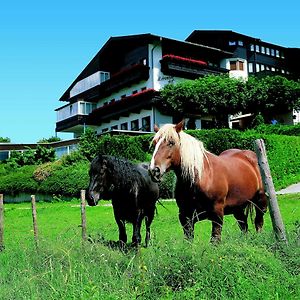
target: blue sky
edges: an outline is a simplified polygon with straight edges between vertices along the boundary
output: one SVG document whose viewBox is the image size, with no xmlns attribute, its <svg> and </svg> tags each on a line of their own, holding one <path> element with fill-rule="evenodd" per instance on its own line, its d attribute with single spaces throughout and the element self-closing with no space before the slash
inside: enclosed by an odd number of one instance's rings
<svg viewBox="0 0 300 300">
<path fill-rule="evenodd" d="M 176 39 L 183 40 L 195 29 L 225 29 L 256 37 L 268 42 L 289 47 L 300 47 L 300 23 L 299 18 L 300 2 L 295 0 L 287 0 L 283 2 L 265 0 L 239 1 L 181 1 L 92 1 L 56 1 L 24 1 L 17 0 L 1 2 L 0 14 L 0 137 L 9 137 L 14 143 L 28 143 L 35 142 L 42 138 L 48 138 L 55 135 L 56 109 L 64 104 L 57 101 L 75 78 L 110 37 L 114 36 L 145 33 L 151 33 Z M 65 140 L 71 135 L 57 134 Z"/>
</svg>

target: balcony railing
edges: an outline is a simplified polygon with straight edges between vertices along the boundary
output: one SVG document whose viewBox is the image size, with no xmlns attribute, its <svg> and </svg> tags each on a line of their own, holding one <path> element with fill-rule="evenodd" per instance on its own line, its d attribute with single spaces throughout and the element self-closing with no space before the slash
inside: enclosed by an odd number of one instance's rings
<svg viewBox="0 0 300 300">
<path fill-rule="evenodd" d="M 57 122 L 59 122 L 75 116 L 82 115 L 87 115 L 91 113 L 93 109 L 97 108 L 95 103 L 92 103 L 83 101 L 79 101 L 62 107 L 57 109 Z"/>
<path fill-rule="evenodd" d="M 192 59 L 174 55 L 164 55 L 161 60 L 161 69 L 164 74 L 176 76 L 180 76 L 193 79 L 197 78 L 201 76 L 212 74 L 218 74 L 227 73 L 228 70 L 221 68 L 210 66 L 207 62 L 200 60 Z"/>
</svg>

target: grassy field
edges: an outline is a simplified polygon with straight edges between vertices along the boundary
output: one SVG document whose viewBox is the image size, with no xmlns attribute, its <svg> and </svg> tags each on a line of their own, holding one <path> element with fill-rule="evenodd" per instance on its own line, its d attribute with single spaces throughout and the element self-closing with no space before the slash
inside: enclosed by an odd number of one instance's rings
<svg viewBox="0 0 300 300">
<path fill-rule="evenodd" d="M 300 299 L 300 194 L 279 197 L 279 203 L 289 240 L 289 247 L 275 243 L 269 214 L 266 215 L 264 231 L 257 235 L 250 223 L 250 233 L 242 236 L 234 219 L 228 215 L 225 219 L 221 245 L 215 246 L 209 243 L 211 225 L 207 220 L 196 224 L 196 238 L 192 244 L 184 240 L 177 216 L 178 210 L 175 202 L 163 202 L 164 206 L 158 205 L 158 212 L 152 225 L 152 240 L 150 248 L 130 249 L 123 251 L 106 246 L 108 240 L 117 240 L 118 233 L 109 202 L 102 202 L 100 206 L 87 208 L 87 229 L 94 242 L 82 243 L 81 237 L 79 201 L 51 203 L 40 202 L 37 207 L 39 235 L 39 249 L 34 248 L 30 203 L 12 204 L 5 204 L 5 250 L 0 255 L 0 299 L 159 299 Z M 128 235 L 131 240 L 132 227 L 128 224 Z"/>
</svg>

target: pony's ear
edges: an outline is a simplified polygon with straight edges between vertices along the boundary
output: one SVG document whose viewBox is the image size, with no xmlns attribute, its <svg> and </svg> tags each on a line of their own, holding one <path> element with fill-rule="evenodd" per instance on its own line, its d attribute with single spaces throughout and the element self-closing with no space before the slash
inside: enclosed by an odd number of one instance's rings
<svg viewBox="0 0 300 300">
<path fill-rule="evenodd" d="M 159 127 L 155 124 L 154 125 L 154 131 L 157 132 L 159 131 Z"/>
<path fill-rule="evenodd" d="M 183 128 L 184 126 L 184 118 L 182 121 L 175 125 L 175 129 L 178 134 Z"/>
</svg>

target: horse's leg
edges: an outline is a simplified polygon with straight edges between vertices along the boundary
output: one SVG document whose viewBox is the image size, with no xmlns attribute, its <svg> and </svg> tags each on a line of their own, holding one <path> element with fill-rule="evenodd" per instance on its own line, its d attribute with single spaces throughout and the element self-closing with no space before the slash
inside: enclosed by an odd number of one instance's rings
<svg viewBox="0 0 300 300">
<path fill-rule="evenodd" d="M 136 220 L 133 224 L 133 230 L 132 243 L 135 245 L 139 245 L 141 242 L 141 236 L 140 231 L 142 222 L 144 215 L 142 210 L 139 210 L 137 216 Z"/>
<path fill-rule="evenodd" d="M 182 225 L 185 237 L 189 240 L 193 240 L 194 236 L 194 222 L 192 216 L 189 217 L 186 213 L 181 210 L 179 212 L 179 218 L 181 225 Z"/>
<path fill-rule="evenodd" d="M 118 208 L 118 207 L 116 204 L 115 206 L 113 201 L 113 207 L 113 208 L 115 220 L 118 226 L 119 232 L 119 240 L 122 244 L 122 241 L 125 245 L 127 242 L 127 236 L 126 232 L 125 221 L 122 216 L 122 214 Z"/>
<path fill-rule="evenodd" d="M 127 237 L 125 225 L 125 221 L 118 218 L 115 218 L 119 229 L 119 241 L 122 243 L 126 244 L 127 242 Z"/>
<path fill-rule="evenodd" d="M 255 198 L 254 203 L 255 203 L 255 207 L 256 215 L 254 223 L 255 223 L 255 227 L 257 232 L 260 232 L 262 229 L 264 221 L 263 218 L 267 210 L 267 198 L 264 192 L 262 191 L 260 191 Z"/>
<path fill-rule="evenodd" d="M 220 201 L 214 205 L 214 209 L 209 219 L 212 221 L 212 227 L 211 242 L 220 242 L 221 240 L 221 235 L 223 223 L 224 211 L 224 201 Z"/>
<path fill-rule="evenodd" d="M 147 248 L 150 240 L 150 227 L 154 217 L 155 208 L 154 206 L 153 210 L 152 210 L 148 212 L 146 217 L 145 220 L 146 227 L 146 231 L 145 244 Z"/>
<path fill-rule="evenodd" d="M 247 216 L 246 215 L 244 211 L 244 209 L 240 208 L 238 209 L 236 209 L 233 214 L 237 221 L 240 228 L 242 232 L 246 233 L 248 230 Z"/>
</svg>

